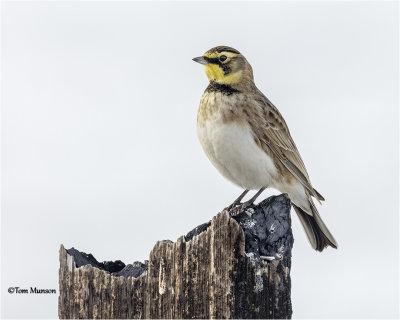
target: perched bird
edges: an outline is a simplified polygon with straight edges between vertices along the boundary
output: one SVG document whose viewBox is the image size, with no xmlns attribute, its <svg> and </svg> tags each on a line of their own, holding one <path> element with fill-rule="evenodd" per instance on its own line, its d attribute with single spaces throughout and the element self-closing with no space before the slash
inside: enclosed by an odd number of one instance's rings
<svg viewBox="0 0 400 320">
<path fill-rule="evenodd" d="M 264 95 L 256 86 L 254 82 L 252 67 L 243 55 L 235 49 L 225 46 L 219 46 L 208 50 L 203 56 L 192 59 L 204 65 L 209 84 L 201 99 L 197 117 L 197 131 L 200 142 L 206 154 L 212 163 L 224 177 L 245 190 L 228 209 L 232 208 L 239 204 L 249 190 L 259 190 L 253 198 L 246 203 L 251 203 L 268 187 L 272 187 L 288 195 L 306 233 L 312 247 L 316 250 L 321 251 L 328 246 L 337 248 L 337 242 L 322 220 L 313 201 L 312 196 L 319 201 L 325 199 L 312 186 L 303 161 L 291 136 L 288 127 L 279 111 Z"/>
</svg>

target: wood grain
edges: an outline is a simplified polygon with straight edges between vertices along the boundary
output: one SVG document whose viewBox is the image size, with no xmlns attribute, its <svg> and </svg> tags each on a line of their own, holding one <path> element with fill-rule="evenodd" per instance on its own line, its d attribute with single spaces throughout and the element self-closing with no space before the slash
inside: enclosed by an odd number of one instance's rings
<svg viewBox="0 0 400 320">
<path fill-rule="evenodd" d="M 292 241 L 289 212 L 285 195 L 280 195 L 278 201 L 286 201 L 284 206 L 268 198 L 259 205 L 241 212 L 236 218 L 231 218 L 225 210 L 213 217 L 210 225 L 200 234 L 189 237 L 182 236 L 176 242 L 166 241 L 158 241 L 150 253 L 147 270 L 137 277 L 118 276 L 89 264 L 77 267 L 73 256 L 69 254 L 61 244 L 60 253 L 59 283 L 60 287 L 59 306 L 59 317 L 76 319 L 89 318 L 98 319 L 102 318 L 115 319 L 129 318 L 138 319 L 151 318 L 155 319 L 224 318 L 290 318 L 292 313 L 290 294 L 290 262 Z M 281 221 L 275 220 L 279 227 L 281 222 L 289 223 L 289 230 L 283 230 L 279 240 L 273 239 L 279 244 L 281 252 L 280 259 L 267 261 L 260 258 L 260 252 L 245 252 L 247 239 L 258 238 L 245 228 L 247 223 L 252 229 L 256 223 L 248 219 L 260 212 L 268 218 L 275 213 L 280 216 Z M 286 250 L 282 251 L 282 239 L 289 239 Z M 266 226 L 270 232 L 274 232 L 273 228 Z M 260 239 L 258 245 L 265 246 Z"/>
</svg>

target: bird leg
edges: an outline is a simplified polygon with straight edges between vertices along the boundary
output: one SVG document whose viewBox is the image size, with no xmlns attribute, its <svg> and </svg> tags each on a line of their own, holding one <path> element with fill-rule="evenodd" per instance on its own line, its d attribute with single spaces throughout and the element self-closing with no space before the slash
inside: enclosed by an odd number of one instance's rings
<svg viewBox="0 0 400 320">
<path fill-rule="evenodd" d="M 254 202 L 258 197 L 266 188 L 267 187 L 262 187 L 251 199 L 243 203 L 240 203 L 240 201 L 244 196 L 247 192 L 245 192 L 229 207 L 228 208 L 228 212 L 229 212 L 231 216 L 235 216 L 239 214 L 239 213 L 243 211 L 248 207 L 254 203 Z M 235 204 L 235 203 L 238 199 L 239 201 L 239 203 Z"/>
<path fill-rule="evenodd" d="M 245 190 L 244 190 L 240 196 L 229 206 L 225 208 L 228 212 L 229 211 L 234 207 L 240 204 L 242 199 L 243 199 L 243 197 L 250 191 L 247 189 Z"/>
<path fill-rule="evenodd" d="M 246 207 L 253 204 L 254 202 L 266 188 L 267 187 L 262 187 L 252 198 L 244 203 L 243 202 L 244 207 Z"/>
</svg>

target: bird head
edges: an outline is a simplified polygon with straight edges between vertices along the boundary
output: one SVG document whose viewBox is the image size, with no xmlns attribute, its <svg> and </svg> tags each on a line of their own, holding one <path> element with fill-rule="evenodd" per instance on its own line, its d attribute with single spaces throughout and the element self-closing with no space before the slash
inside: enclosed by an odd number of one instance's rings
<svg viewBox="0 0 400 320">
<path fill-rule="evenodd" d="M 204 65 L 207 77 L 208 77 L 209 81 L 214 81 L 218 83 L 232 86 L 243 85 L 247 83 L 253 83 L 254 80 L 253 75 L 252 67 L 240 52 L 233 48 L 225 46 L 219 46 L 211 49 L 204 53 L 203 56 L 193 58 L 194 61 Z"/>
</svg>

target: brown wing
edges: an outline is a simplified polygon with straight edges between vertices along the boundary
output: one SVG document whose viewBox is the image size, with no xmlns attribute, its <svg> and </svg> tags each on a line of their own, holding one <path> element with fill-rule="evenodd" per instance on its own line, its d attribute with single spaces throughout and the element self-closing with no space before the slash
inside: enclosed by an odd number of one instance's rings
<svg viewBox="0 0 400 320">
<path fill-rule="evenodd" d="M 266 123 L 263 128 L 259 128 L 262 132 L 261 139 L 272 151 L 286 168 L 290 171 L 315 198 L 319 200 L 325 200 L 312 186 L 306 169 L 303 161 L 291 136 L 288 128 L 283 118 L 275 106 L 259 91 L 257 102 L 257 104 L 261 106 L 264 119 L 265 117 Z"/>
</svg>

